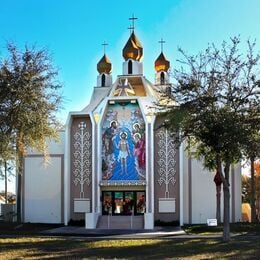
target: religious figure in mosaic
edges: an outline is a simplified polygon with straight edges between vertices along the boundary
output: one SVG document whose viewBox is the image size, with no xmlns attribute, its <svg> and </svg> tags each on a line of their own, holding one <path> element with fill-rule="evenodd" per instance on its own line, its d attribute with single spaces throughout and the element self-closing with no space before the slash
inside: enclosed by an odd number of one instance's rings
<svg viewBox="0 0 260 260">
<path fill-rule="evenodd" d="M 133 136 L 133 141 L 135 146 L 134 151 L 135 161 L 135 165 L 138 175 L 144 178 L 145 166 L 145 143 L 144 136 L 142 137 L 140 133 L 135 133 Z"/>
<path fill-rule="evenodd" d="M 112 176 L 112 172 L 114 167 L 114 160 L 115 162 L 114 155 L 114 140 L 116 136 L 117 130 L 117 122 L 114 120 L 110 122 L 110 127 L 107 128 L 104 132 L 102 138 L 103 143 L 103 147 L 104 157 L 102 161 L 102 169 L 103 173 L 107 173 L 103 176 L 103 178 L 108 179 Z"/>
<path fill-rule="evenodd" d="M 102 180 L 118 181 L 145 180 L 145 167 L 146 163 L 145 158 L 145 124 L 139 107 L 137 103 L 124 102 L 120 102 L 115 104 L 109 104 L 107 108 L 107 113 L 105 114 L 102 129 Z"/>
<path fill-rule="evenodd" d="M 112 155 L 114 150 L 114 146 L 113 142 L 115 137 L 115 135 L 117 131 L 117 122 L 115 121 L 111 121 L 110 126 L 110 127 L 106 129 L 103 135 L 103 141 L 105 153 L 106 158 L 109 160 L 111 156 Z"/>
<path fill-rule="evenodd" d="M 127 137 L 127 133 L 125 132 L 121 132 L 120 135 L 120 140 L 117 147 L 119 149 L 118 160 L 120 161 L 121 165 L 121 174 L 126 174 L 127 176 L 127 159 L 130 154 L 129 145 L 126 139 Z"/>
</svg>

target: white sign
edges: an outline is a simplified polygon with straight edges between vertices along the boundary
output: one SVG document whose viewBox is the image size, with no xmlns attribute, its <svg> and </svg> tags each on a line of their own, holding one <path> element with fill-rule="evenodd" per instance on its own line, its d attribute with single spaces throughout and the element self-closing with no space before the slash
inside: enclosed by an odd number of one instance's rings
<svg viewBox="0 0 260 260">
<path fill-rule="evenodd" d="M 86 199 L 76 198 L 74 200 L 74 212 L 77 213 L 89 213 L 90 211 L 90 199 Z"/>
<path fill-rule="evenodd" d="M 174 213 L 175 211 L 175 198 L 159 198 L 159 213 Z"/>
<path fill-rule="evenodd" d="M 217 219 L 207 219 L 207 225 L 210 226 L 217 226 Z"/>
</svg>

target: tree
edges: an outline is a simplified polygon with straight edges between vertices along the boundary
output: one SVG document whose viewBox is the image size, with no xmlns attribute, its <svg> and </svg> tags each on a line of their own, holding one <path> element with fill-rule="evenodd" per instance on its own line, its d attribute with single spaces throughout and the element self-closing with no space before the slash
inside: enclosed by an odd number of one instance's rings
<svg viewBox="0 0 260 260">
<path fill-rule="evenodd" d="M 25 155 L 28 147 L 37 149 L 47 155 L 47 147 L 46 142 L 48 138 L 58 138 L 58 129 L 60 124 L 56 117 L 56 113 L 60 108 L 62 101 L 62 97 L 58 91 L 61 86 L 56 80 L 57 70 L 52 66 L 49 54 L 46 49 L 38 50 L 34 47 L 30 47 L 26 46 L 24 50 L 20 51 L 13 43 L 7 43 L 7 57 L 0 59 L 0 156 L 5 160 L 15 158 L 16 162 L 17 182 L 17 220 L 21 222 L 21 181 L 23 170 L 23 159 Z"/>
<path fill-rule="evenodd" d="M 250 162 L 250 171 L 251 175 L 250 182 L 250 197 L 251 215 L 251 219 L 252 223 L 257 221 L 256 212 L 256 188 L 255 181 L 256 175 L 255 166 L 257 166 L 256 162 L 255 161 L 259 156 L 260 158 L 260 137 L 259 126 L 257 125 L 259 118 L 259 112 L 260 114 L 259 108 L 253 108 L 255 109 L 251 109 L 250 114 L 248 114 L 247 118 L 248 118 L 247 122 L 248 126 L 246 129 L 247 133 L 248 132 L 246 141 L 244 145 L 244 152 L 245 156 Z"/>
<path fill-rule="evenodd" d="M 257 176 L 260 176 L 260 160 L 259 160 L 255 162 L 254 165 L 255 172 Z"/>
<path fill-rule="evenodd" d="M 259 61 L 259 55 L 254 54 L 255 43 L 248 42 L 248 52 L 246 57 L 239 53 L 240 38 L 234 36 L 229 43 L 223 42 L 220 50 L 213 44 L 196 56 L 189 56 L 182 49 L 178 49 L 184 58 L 180 61 L 185 68 L 175 71 L 176 84 L 173 85 L 171 98 L 175 100 L 177 104 L 176 106 L 163 106 L 164 114 L 167 118 L 165 126 L 175 132 L 180 131 L 180 139 L 193 140 L 195 150 L 202 148 L 200 152 L 202 156 L 214 158 L 215 170 L 219 172 L 223 183 L 224 203 L 224 222 L 223 239 L 226 243 L 230 238 L 230 229 L 229 225 L 230 217 L 230 191 L 229 187 L 230 171 L 230 167 L 233 163 L 237 163 L 242 157 L 242 147 L 248 141 L 247 120 L 247 116 L 250 112 L 251 107 L 259 107 L 259 81 L 257 81 L 258 73 L 257 68 Z M 187 72 L 183 69 L 187 68 Z"/>
<path fill-rule="evenodd" d="M 255 183 L 256 185 L 255 184 L 256 190 L 256 200 L 257 214 L 257 218 L 259 222 L 260 220 L 260 162 L 259 160 L 255 162 L 255 176 L 256 180 Z"/>
<path fill-rule="evenodd" d="M 242 203 L 250 203 L 250 195 L 251 191 L 250 182 L 250 177 L 249 177 L 246 175 L 242 174 L 242 180 L 241 178 L 242 186 Z"/>
<path fill-rule="evenodd" d="M 242 175 L 242 199 L 243 203 L 250 203 L 251 211 L 251 221 L 253 222 L 259 220 L 260 220 L 260 165 L 259 161 L 255 161 L 254 164 L 254 182 L 253 180 L 254 186 L 252 186 L 252 167 L 250 167 L 250 177 L 246 176 L 247 175 Z M 254 197 L 254 208 L 255 216 L 252 216 L 252 204 L 251 206 L 252 201 L 252 197 Z M 256 212 L 256 208 L 257 210 L 257 215 Z M 251 160 L 250 162 L 250 166 L 251 164 Z"/>
<path fill-rule="evenodd" d="M 0 179 L 4 179 L 5 183 L 4 196 L 5 198 L 5 202 L 7 205 L 8 201 L 8 181 L 10 181 L 10 179 L 7 179 L 13 176 L 14 176 L 12 162 L 10 161 L 2 161 L 0 158 Z"/>
</svg>

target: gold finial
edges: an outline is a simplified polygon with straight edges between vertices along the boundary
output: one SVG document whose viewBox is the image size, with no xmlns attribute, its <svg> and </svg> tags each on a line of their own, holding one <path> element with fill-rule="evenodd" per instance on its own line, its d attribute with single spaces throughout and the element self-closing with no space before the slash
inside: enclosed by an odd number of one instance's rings
<svg viewBox="0 0 260 260">
<path fill-rule="evenodd" d="M 139 19 L 136 17 L 135 18 L 133 13 L 132 17 L 129 18 L 130 21 L 132 21 L 132 27 L 131 25 L 132 32 L 134 32 L 135 26 L 134 24 L 135 20 Z"/>
<path fill-rule="evenodd" d="M 100 60 L 97 65 L 97 69 L 100 74 L 103 73 L 110 74 L 112 70 L 112 65 L 108 57 L 107 57 L 105 53 L 106 51 L 106 46 L 108 46 L 108 44 L 104 41 L 101 45 L 103 46 L 104 50 L 104 54 L 102 58 Z"/>
<path fill-rule="evenodd" d="M 170 67 L 170 63 L 165 57 L 163 53 L 163 45 L 165 42 L 162 37 L 161 40 L 157 42 L 160 43 L 161 47 L 161 52 L 157 59 L 155 61 L 155 70 L 158 72 L 163 71 L 167 72 L 168 71 Z"/>
<path fill-rule="evenodd" d="M 161 52 L 163 52 L 163 45 L 165 42 L 163 39 L 162 37 L 160 41 L 157 42 L 161 44 Z"/>
</svg>

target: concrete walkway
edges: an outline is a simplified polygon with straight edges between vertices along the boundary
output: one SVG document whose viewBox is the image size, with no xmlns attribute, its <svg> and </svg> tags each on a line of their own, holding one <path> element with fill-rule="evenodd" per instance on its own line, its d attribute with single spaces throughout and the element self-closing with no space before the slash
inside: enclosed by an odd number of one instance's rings
<svg viewBox="0 0 260 260">
<path fill-rule="evenodd" d="M 41 232 L 41 234 L 49 236 L 54 236 L 73 237 L 85 239 L 221 239 L 223 235 L 222 233 L 214 234 L 188 234 L 183 230 L 179 227 L 157 227 L 152 230 L 148 230 L 140 229 L 142 230 L 132 229 L 85 229 L 84 227 L 70 226 L 61 227 L 47 230 Z M 241 237 L 241 240 L 245 234 L 239 233 L 231 233 L 229 237 Z M 252 236 L 252 240 L 260 237 L 258 236 Z"/>
<path fill-rule="evenodd" d="M 132 229 L 95 229 L 86 229 L 83 227 L 67 226 L 63 226 L 65 227 L 61 227 L 53 229 L 43 231 L 42 234 L 54 236 L 82 236 L 86 237 L 109 238 L 156 238 L 174 236 L 182 236 L 187 234 L 179 227 L 170 227 L 172 228 L 157 227 L 152 230 L 148 230 L 140 229 L 142 230 Z"/>
</svg>

